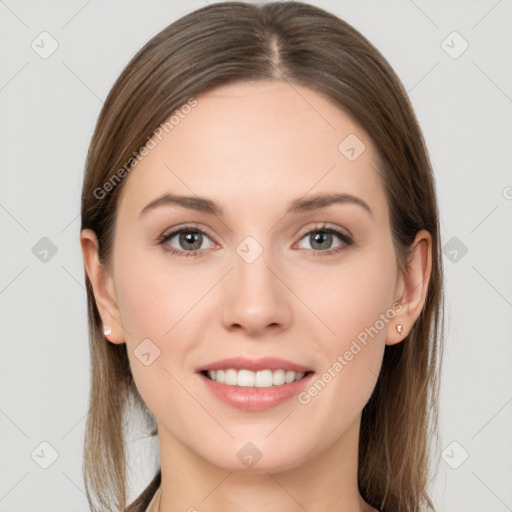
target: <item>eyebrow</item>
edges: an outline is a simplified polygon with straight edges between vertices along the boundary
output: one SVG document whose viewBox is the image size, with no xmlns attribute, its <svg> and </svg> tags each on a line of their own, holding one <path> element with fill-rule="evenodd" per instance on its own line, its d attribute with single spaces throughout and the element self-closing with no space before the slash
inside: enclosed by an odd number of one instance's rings
<svg viewBox="0 0 512 512">
<path fill-rule="evenodd" d="M 354 204 L 360 206 L 365 210 L 373 217 L 373 212 L 366 202 L 360 198 L 347 193 L 330 193 L 328 194 L 318 194 L 307 199 L 301 198 L 292 201 L 289 205 L 285 213 L 297 213 L 311 211 L 329 206 L 333 204 Z M 223 216 L 223 209 L 216 203 L 209 199 L 196 196 L 183 196 L 167 193 L 153 200 L 142 209 L 140 216 L 144 215 L 155 208 L 165 206 L 177 206 L 217 216 Z"/>
</svg>

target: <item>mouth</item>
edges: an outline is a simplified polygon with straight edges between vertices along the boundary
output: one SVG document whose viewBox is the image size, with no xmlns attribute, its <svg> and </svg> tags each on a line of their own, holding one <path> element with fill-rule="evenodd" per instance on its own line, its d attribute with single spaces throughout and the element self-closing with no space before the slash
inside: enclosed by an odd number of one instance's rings
<svg viewBox="0 0 512 512">
<path fill-rule="evenodd" d="M 196 372 L 204 386 L 207 393 L 232 407 L 249 412 L 260 412 L 268 410 L 290 400 L 311 384 L 315 373 L 311 368 L 283 359 L 270 357 L 259 359 L 249 359 L 242 357 L 235 357 L 213 362 L 196 369 Z"/>
<path fill-rule="evenodd" d="M 223 384 L 232 386 L 256 388 L 266 388 L 285 385 L 300 381 L 315 372 L 310 371 L 302 372 L 298 372 L 291 370 L 279 369 L 273 370 L 269 369 L 265 369 L 258 371 L 252 371 L 247 369 L 225 368 L 227 369 L 207 370 L 203 370 L 199 372 L 210 380 Z"/>
</svg>

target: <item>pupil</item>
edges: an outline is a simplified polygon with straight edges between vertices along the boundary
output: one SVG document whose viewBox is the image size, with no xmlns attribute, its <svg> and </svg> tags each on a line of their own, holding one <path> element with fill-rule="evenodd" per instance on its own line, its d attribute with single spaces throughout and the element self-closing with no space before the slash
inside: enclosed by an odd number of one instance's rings
<svg viewBox="0 0 512 512">
<path fill-rule="evenodd" d="M 327 248 L 329 247 L 332 235 L 329 233 L 322 232 L 318 232 L 318 233 L 314 235 L 315 241 L 315 243 L 319 242 L 322 249 L 323 248 Z M 322 237 L 324 240 L 323 244 L 322 242 Z"/>
<path fill-rule="evenodd" d="M 186 244 L 191 244 L 193 245 L 195 241 L 196 245 L 191 249 L 196 249 L 200 248 L 201 244 L 201 240 L 199 238 L 199 233 L 189 232 L 185 233 L 187 234 L 182 234 L 181 238 L 182 239 L 180 240 Z M 197 244 L 197 243 L 198 238 L 199 240 L 199 244 Z"/>
</svg>

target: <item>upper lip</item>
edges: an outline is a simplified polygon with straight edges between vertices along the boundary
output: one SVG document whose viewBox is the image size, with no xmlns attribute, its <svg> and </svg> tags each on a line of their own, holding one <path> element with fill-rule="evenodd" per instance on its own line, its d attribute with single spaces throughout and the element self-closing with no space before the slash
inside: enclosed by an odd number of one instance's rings
<svg viewBox="0 0 512 512">
<path fill-rule="evenodd" d="M 307 367 L 288 360 L 272 357 L 268 357 L 256 359 L 250 359 L 240 356 L 219 360 L 209 363 L 197 368 L 196 372 L 203 372 L 208 370 L 231 369 L 245 369 L 253 371 L 259 371 L 268 369 L 273 370 L 283 369 L 287 371 L 304 372 L 313 371 Z"/>
</svg>

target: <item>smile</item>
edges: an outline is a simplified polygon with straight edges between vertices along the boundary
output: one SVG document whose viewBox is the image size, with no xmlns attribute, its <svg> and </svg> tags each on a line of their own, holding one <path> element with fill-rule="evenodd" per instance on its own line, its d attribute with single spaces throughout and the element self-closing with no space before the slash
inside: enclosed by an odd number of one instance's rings
<svg viewBox="0 0 512 512">
<path fill-rule="evenodd" d="M 283 369 L 279 369 L 275 370 L 267 369 L 259 371 L 253 371 L 245 369 L 240 369 L 228 368 L 230 369 L 206 370 L 202 372 L 206 377 L 221 384 L 243 387 L 266 388 L 276 386 L 280 386 L 301 380 L 307 374 L 312 372 L 303 372 L 287 371 Z"/>
</svg>

